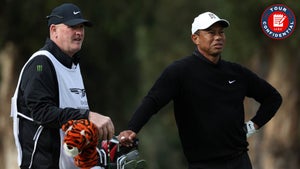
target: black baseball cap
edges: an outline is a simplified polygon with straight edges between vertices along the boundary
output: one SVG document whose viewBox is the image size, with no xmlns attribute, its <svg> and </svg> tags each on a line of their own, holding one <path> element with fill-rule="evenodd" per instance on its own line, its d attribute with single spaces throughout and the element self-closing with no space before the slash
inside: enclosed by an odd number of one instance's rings
<svg viewBox="0 0 300 169">
<path fill-rule="evenodd" d="M 83 18 L 82 12 L 81 11 L 78 6 L 75 5 L 71 3 L 65 3 L 57 7 L 52 10 L 51 14 L 46 17 L 48 21 L 48 27 L 52 24 L 58 24 L 62 23 L 69 26 L 74 26 L 82 23 L 83 24 L 86 26 L 92 26 L 92 23 L 89 21 Z"/>
</svg>

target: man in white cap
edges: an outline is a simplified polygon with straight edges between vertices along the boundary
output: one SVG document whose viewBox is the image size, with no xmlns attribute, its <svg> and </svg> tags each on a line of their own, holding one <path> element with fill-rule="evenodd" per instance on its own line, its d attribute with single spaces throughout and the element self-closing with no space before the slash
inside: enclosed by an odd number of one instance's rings
<svg viewBox="0 0 300 169">
<path fill-rule="evenodd" d="M 61 129 L 62 125 L 70 120 L 83 119 L 88 119 L 97 126 L 98 131 L 100 138 L 104 140 L 112 138 L 114 134 L 114 126 L 110 118 L 93 111 L 89 110 L 89 107 L 79 64 L 79 55 L 85 35 L 84 26 L 91 26 L 91 22 L 83 18 L 82 12 L 76 5 L 69 3 L 65 3 L 53 9 L 51 13 L 47 18 L 50 38 L 47 38 L 45 45 L 30 58 L 24 66 L 21 72 L 16 90 L 12 100 L 12 108 L 11 112 L 14 120 L 14 132 L 15 140 L 18 152 L 18 163 L 21 169 L 79 169 L 75 165 L 72 157 L 67 156 L 63 150 L 62 145 L 64 134 Z"/>
<path fill-rule="evenodd" d="M 238 64 L 229 62 L 221 59 L 221 54 L 225 44 L 225 36 L 224 29 L 229 27 L 229 23 L 226 19 L 221 19 L 212 12 L 205 12 L 196 17 L 192 23 L 191 38 L 196 47 L 194 51 L 191 55 L 176 61 L 169 65 L 162 73 L 133 115 L 129 122 L 127 130 L 122 131 L 118 137 L 122 143 L 129 146 L 140 130 L 154 114 L 171 101 L 174 103 L 174 113 L 184 153 L 188 162 L 188 169 L 251 169 L 252 167 L 248 154 L 248 146 L 247 137 L 254 133 L 265 124 L 274 116 L 281 104 L 282 98 L 278 91 L 267 82 L 246 68 Z M 243 102 L 246 97 L 253 98 L 261 104 L 256 113 L 249 121 L 245 122 L 244 107 Z"/>
</svg>

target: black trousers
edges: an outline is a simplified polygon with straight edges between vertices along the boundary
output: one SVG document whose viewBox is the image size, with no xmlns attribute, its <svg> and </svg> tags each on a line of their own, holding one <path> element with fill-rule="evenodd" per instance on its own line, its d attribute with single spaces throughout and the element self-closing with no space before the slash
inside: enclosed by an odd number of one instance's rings
<svg viewBox="0 0 300 169">
<path fill-rule="evenodd" d="M 247 152 L 246 152 L 232 159 L 220 162 L 216 161 L 211 162 L 207 163 L 203 163 L 189 164 L 189 168 L 187 169 L 252 169 L 251 161 L 250 160 L 249 156 Z"/>
</svg>

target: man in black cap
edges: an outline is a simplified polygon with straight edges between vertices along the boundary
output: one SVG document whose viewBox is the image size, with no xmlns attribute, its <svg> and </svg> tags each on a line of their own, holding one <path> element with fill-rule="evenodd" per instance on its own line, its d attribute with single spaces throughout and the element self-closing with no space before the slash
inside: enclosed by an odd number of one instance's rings
<svg viewBox="0 0 300 169">
<path fill-rule="evenodd" d="M 225 43 L 225 28 L 229 26 L 229 22 L 225 19 L 221 19 L 212 12 L 204 12 L 195 18 L 192 24 L 191 34 L 191 38 L 196 47 L 191 55 L 176 61 L 168 66 L 157 80 L 133 115 L 126 130 L 120 133 L 118 137 L 122 144 L 129 145 L 131 144 L 136 135 L 152 116 L 172 100 L 174 103 L 174 112 L 177 126 L 184 153 L 189 165 L 189 169 L 250 169 L 252 168 L 248 153 L 248 145 L 247 138 L 268 122 L 274 115 L 280 106 L 282 101 L 281 96 L 278 91 L 267 82 L 246 68 L 240 65 L 220 59 Z M 246 122 L 245 121 L 243 102 L 246 96 L 254 99 L 261 104 L 255 116 Z"/>
<path fill-rule="evenodd" d="M 24 66 L 21 72 L 16 90 L 12 100 L 12 108 L 11 112 L 14 120 L 14 132 L 15 140 L 18 152 L 18 163 L 21 169 L 29 168 L 36 169 L 75 169 L 73 158 L 66 155 L 63 150 L 62 145 L 64 134 L 61 129 L 61 126 L 70 120 L 83 119 L 88 119 L 97 126 L 100 138 L 104 140 L 112 138 L 114 134 L 114 126 L 110 118 L 89 110 L 89 107 L 83 81 L 81 76 L 78 53 L 81 49 L 84 38 L 84 26 L 92 26 L 91 22 L 83 18 L 82 12 L 76 5 L 69 3 L 65 3 L 55 8 L 47 18 L 50 38 L 47 38 L 45 45 L 38 51 L 34 53 Z"/>
</svg>

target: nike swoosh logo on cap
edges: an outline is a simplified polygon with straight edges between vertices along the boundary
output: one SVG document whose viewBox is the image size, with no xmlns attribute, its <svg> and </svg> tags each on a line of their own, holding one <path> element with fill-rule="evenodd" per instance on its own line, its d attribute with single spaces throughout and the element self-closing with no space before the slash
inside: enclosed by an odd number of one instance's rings
<svg viewBox="0 0 300 169">
<path fill-rule="evenodd" d="M 80 13 L 80 11 L 73 11 L 73 14 L 76 15 Z"/>
</svg>

